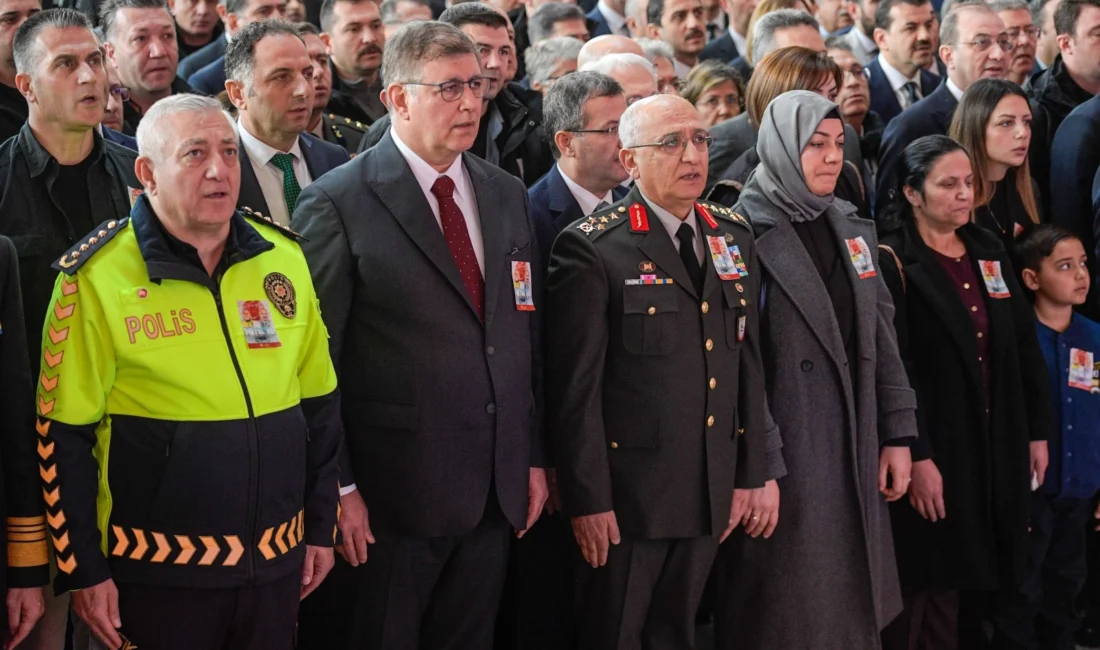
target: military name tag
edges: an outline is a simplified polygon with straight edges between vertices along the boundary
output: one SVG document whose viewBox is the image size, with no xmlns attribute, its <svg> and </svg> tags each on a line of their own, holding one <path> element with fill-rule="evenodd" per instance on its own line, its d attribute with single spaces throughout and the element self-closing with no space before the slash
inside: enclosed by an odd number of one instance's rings
<svg viewBox="0 0 1100 650">
<path fill-rule="evenodd" d="M 983 279 L 990 297 L 1000 299 L 1009 298 L 1011 295 L 1002 273 L 1000 262 L 996 261 L 979 260 L 979 265 Z"/>
<path fill-rule="evenodd" d="M 511 268 L 516 308 L 520 311 L 535 311 L 536 308 L 533 299 L 532 282 L 530 270 L 530 263 L 526 261 L 511 261 Z"/>
<path fill-rule="evenodd" d="M 864 279 L 876 276 L 876 272 L 874 268 L 870 250 L 863 237 L 860 236 L 853 239 L 846 240 L 849 254 L 853 265 L 859 278 Z"/>
<path fill-rule="evenodd" d="M 708 247 L 718 276 L 722 280 L 735 280 L 740 279 L 741 275 L 733 259 L 729 248 L 724 238 L 717 236 L 707 236 Z"/>
<path fill-rule="evenodd" d="M 272 320 L 270 306 L 266 300 L 253 300 L 251 301 L 238 301 L 238 307 L 243 329 L 248 347 L 252 349 L 280 347 L 280 342 Z"/>
<path fill-rule="evenodd" d="M 1094 356 L 1092 352 L 1075 348 L 1071 348 L 1070 355 L 1070 364 L 1068 376 L 1068 386 L 1090 392 L 1094 390 L 1093 383 L 1094 361 Z"/>
</svg>

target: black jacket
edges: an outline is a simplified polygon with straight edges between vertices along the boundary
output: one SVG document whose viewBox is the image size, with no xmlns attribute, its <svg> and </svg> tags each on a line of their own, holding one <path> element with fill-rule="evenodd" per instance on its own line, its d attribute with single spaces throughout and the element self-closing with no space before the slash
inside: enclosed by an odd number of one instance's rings
<svg viewBox="0 0 1100 650">
<path fill-rule="evenodd" d="M 40 339 L 47 310 L 57 274 L 51 267 L 52 263 L 81 238 L 87 230 L 74 227 L 71 215 L 63 214 L 58 197 L 69 189 L 55 185 L 58 173 L 58 163 L 39 143 L 27 125 L 18 135 L 0 145 L 0 234 L 13 239 L 19 256 L 25 327 L 29 335 L 29 355 L 31 371 L 37 374 L 40 358 Z M 88 184 L 92 223 L 99 223 L 128 213 L 131 205 L 131 194 L 142 187 L 133 172 L 137 152 L 103 139 L 97 132 L 91 155 L 96 161 L 89 171 Z"/>
<path fill-rule="evenodd" d="M 1058 129 L 1067 116 L 1079 105 L 1093 97 L 1074 82 L 1059 55 L 1050 67 L 1033 77 L 1027 94 L 1034 100 L 1030 102 L 1033 114 L 1031 143 L 1029 150 L 1029 159 L 1032 176 L 1038 181 L 1041 192 L 1048 202 L 1043 207 L 1049 215 L 1051 191 L 1050 179 L 1052 144 Z"/>
<path fill-rule="evenodd" d="M 223 35 L 197 50 L 185 58 L 181 56 L 177 70 L 177 77 L 185 79 L 210 63 L 224 56 L 228 43 Z"/>
<path fill-rule="evenodd" d="M 142 118 L 143 114 L 131 101 L 124 103 L 123 132 L 127 135 L 136 136 L 136 129 Z M 184 93 L 194 93 L 194 91 L 183 78 L 178 75 L 171 85 L 171 94 L 174 95 Z"/>
<path fill-rule="evenodd" d="M 29 108 L 25 98 L 16 89 L 0 83 L 0 143 L 17 134 L 27 120 Z"/>
<path fill-rule="evenodd" d="M 325 111 L 346 117 L 368 126 L 381 119 L 385 115 L 370 116 L 362 109 L 352 96 L 348 86 L 338 73 L 334 65 L 330 65 L 332 80 L 332 89 L 329 101 Z"/>
<path fill-rule="evenodd" d="M 1011 297 L 999 300 L 982 291 L 989 319 L 990 402 L 986 397 L 975 332 L 968 311 L 944 268 L 911 224 L 894 228 L 882 240 L 897 256 L 896 262 L 886 250 L 880 254 L 880 269 L 893 298 L 899 346 L 912 386 L 917 393 L 919 436 L 912 446 L 913 462 L 932 458 L 943 478 L 946 519 L 934 524 L 922 518 L 905 498 L 891 505 L 899 572 L 903 588 L 992 589 L 1000 585 L 1013 586 L 1026 556 L 1030 497 L 1029 441 L 1046 440 L 1053 430 L 1045 363 L 1037 341 L 1034 315 L 997 236 L 971 223 L 958 229 L 980 282 L 979 260 L 999 261 Z"/>
<path fill-rule="evenodd" d="M 514 83 L 510 83 L 492 100 L 504 119 L 504 128 L 495 141 L 500 154 L 500 168 L 521 179 L 529 187 L 539 180 L 553 165 L 553 159 L 541 125 L 541 103 L 534 100 L 529 93 Z M 362 153 L 376 145 L 389 129 L 391 116 L 387 115 L 375 123 L 361 140 L 358 153 Z"/>
</svg>

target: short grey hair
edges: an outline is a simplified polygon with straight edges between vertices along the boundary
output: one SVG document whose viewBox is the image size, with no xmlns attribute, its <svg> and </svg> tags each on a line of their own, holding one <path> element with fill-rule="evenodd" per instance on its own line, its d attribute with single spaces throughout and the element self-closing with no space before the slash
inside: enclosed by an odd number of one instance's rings
<svg viewBox="0 0 1100 650">
<path fill-rule="evenodd" d="M 980 13 L 987 13 L 995 15 L 992 9 L 982 0 L 963 0 L 956 2 L 951 2 L 943 7 L 943 16 L 939 34 L 940 44 L 954 47 L 958 44 L 959 34 L 958 28 L 959 14 L 964 11 L 976 11 Z"/>
<path fill-rule="evenodd" d="M 634 147 L 643 144 L 640 139 L 640 131 L 642 114 L 648 104 L 666 99 L 662 94 L 641 99 L 628 106 L 620 119 L 619 128 L 619 138 L 624 148 Z"/>
<path fill-rule="evenodd" d="M 759 62 L 766 56 L 777 49 L 775 34 L 779 30 L 803 26 L 811 27 L 816 30 L 820 30 L 819 23 L 806 11 L 794 9 L 782 9 L 765 14 L 758 19 L 753 29 L 752 61 Z"/>
<path fill-rule="evenodd" d="M 826 50 L 842 50 L 854 54 L 853 48 L 847 39 L 846 35 L 835 35 L 825 39 Z"/>
<path fill-rule="evenodd" d="M 550 80 L 553 72 L 561 60 L 576 60 L 584 43 L 575 37 L 564 36 L 547 39 L 531 46 L 524 53 L 524 57 L 527 73 L 531 82 L 543 84 Z"/>
<path fill-rule="evenodd" d="M 17 29 L 12 44 L 15 67 L 18 73 L 31 74 L 39 64 L 44 53 L 36 45 L 38 35 L 47 28 L 85 28 L 95 38 L 90 20 L 82 13 L 73 9 L 47 9 L 32 15 Z"/>
<path fill-rule="evenodd" d="M 411 21 L 400 28 L 387 43 L 383 50 L 382 77 L 387 83 L 420 82 L 422 68 L 429 63 L 440 59 L 464 55 L 471 55 L 477 57 L 476 48 L 472 40 L 458 28 L 446 23 L 435 21 Z"/>
<path fill-rule="evenodd" d="M 304 43 L 300 31 L 290 22 L 276 19 L 253 22 L 238 31 L 226 48 L 224 63 L 226 79 L 241 82 L 250 96 L 255 66 L 255 51 L 260 42 L 267 37 L 283 35 L 296 38 Z"/>
<path fill-rule="evenodd" d="M 171 17 L 170 11 L 165 0 L 107 0 L 99 8 L 99 23 L 104 35 L 105 40 L 112 41 L 112 30 L 119 11 L 126 9 L 162 9 Z"/>
<path fill-rule="evenodd" d="M 554 28 L 557 23 L 569 20 L 575 20 L 586 21 L 586 16 L 583 10 L 575 4 L 568 4 L 560 2 L 549 2 L 538 7 L 531 16 L 528 28 L 528 36 L 531 44 L 536 44 L 549 38 L 553 35 Z"/>
<path fill-rule="evenodd" d="M 675 55 L 673 48 L 666 42 L 661 40 L 646 38 L 637 38 L 635 40 L 643 50 L 645 58 L 651 63 L 656 65 L 656 59 L 664 58 L 673 63 Z"/>
<path fill-rule="evenodd" d="M 236 125 L 233 119 L 224 109 L 219 101 L 211 97 L 187 93 L 182 93 L 167 97 L 158 101 L 146 112 L 138 126 L 136 136 L 140 155 L 151 159 L 155 164 L 164 159 L 164 149 L 171 131 L 165 122 L 166 119 L 182 113 L 216 112 L 224 116 L 236 134 Z"/>
<path fill-rule="evenodd" d="M 543 128 L 549 139 L 552 153 L 555 159 L 560 158 L 560 153 L 555 141 L 556 132 L 583 129 L 587 128 L 587 117 L 584 111 L 584 104 L 591 99 L 618 96 L 624 93 L 622 86 L 609 76 L 595 72 L 577 72 L 562 78 L 548 90 L 544 99 L 543 112 Z"/>
<path fill-rule="evenodd" d="M 638 66 L 650 73 L 656 83 L 658 78 L 656 67 L 644 58 L 632 53 L 612 53 L 604 56 L 597 60 L 585 64 L 580 71 L 597 72 L 613 78 L 617 71 Z"/>
<path fill-rule="evenodd" d="M 1028 11 L 1030 16 L 1031 10 L 1030 6 L 1026 0 L 992 0 L 987 4 L 993 12 L 998 14 L 1005 11 L 1023 10 Z"/>
<path fill-rule="evenodd" d="M 380 11 L 381 19 L 384 25 L 391 25 L 402 24 L 402 20 L 398 17 L 398 5 L 403 2 L 407 2 L 425 7 L 430 7 L 428 0 L 384 0 L 379 7 Z"/>
</svg>

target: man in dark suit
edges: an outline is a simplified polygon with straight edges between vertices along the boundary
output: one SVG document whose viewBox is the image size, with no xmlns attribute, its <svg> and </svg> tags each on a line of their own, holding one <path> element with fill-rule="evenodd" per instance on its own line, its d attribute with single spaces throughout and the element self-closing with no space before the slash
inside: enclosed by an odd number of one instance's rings
<svg viewBox="0 0 1100 650">
<path fill-rule="evenodd" d="M 322 38 L 329 47 L 333 83 L 332 96 L 329 101 L 328 111 L 362 123 L 368 126 L 385 116 L 386 108 L 379 96 L 384 88 L 380 71 L 386 36 L 379 7 L 371 0 L 325 0 L 322 6 L 321 17 Z"/>
<path fill-rule="evenodd" d="M 1050 186 L 1059 188 L 1048 199 L 1051 209 L 1049 213 L 1052 222 L 1069 229 L 1080 238 L 1092 264 L 1094 277 L 1097 271 L 1095 256 L 1096 252 L 1096 224 L 1093 219 L 1092 200 L 1092 184 L 1100 164 L 1100 95 L 1083 103 L 1073 110 L 1060 125 L 1054 138 L 1051 154 Z"/>
<path fill-rule="evenodd" d="M 458 28 L 438 21 L 407 24 L 386 47 L 383 66 L 393 126 L 378 145 L 309 186 L 301 196 L 291 225 L 307 239 L 302 242 L 318 292 L 343 393 L 348 437 L 341 469 L 343 562 L 338 562 L 333 588 L 303 608 L 298 647 L 404 650 L 431 647 L 490 648 L 505 575 L 510 534 L 533 526 L 548 496 L 541 428 L 541 343 L 537 318 L 542 312 L 542 269 L 523 183 L 466 151 L 474 144 L 486 84 L 473 41 Z"/>
<path fill-rule="evenodd" d="M 305 43 L 296 27 L 283 21 L 259 21 L 251 24 L 238 31 L 226 54 L 227 93 L 238 112 L 240 138 L 241 184 L 238 204 L 271 217 L 280 225 L 288 225 L 301 190 L 324 174 L 349 160 L 347 152 L 341 147 L 326 142 L 305 132 L 313 109 L 313 81 L 303 73 L 312 69 Z M 290 80 L 275 75 L 277 70 L 290 70 Z"/>
<path fill-rule="evenodd" d="M 229 41 L 229 38 L 223 30 L 221 35 L 181 60 L 178 69 L 179 75 L 185 79 L 189 77 L 216 60 L 222 59 Z M 219 4 L 219 9 L 225 5 Z"/>
<path fill-rule="evenodd" d="M 604 35 L 612 35 L 631 36 L 626 21 L 625 8 L 626 0 L 600 0 L 596 5 L 587 15 L 592 38 Z"/>
<path fill-rule="evenodd" d="M 248 25 L 258 21 L 282 18 L 285 14 L 286 0 L 226 0 L 225 4 L 219 4 L 219 12 L 223 14 L 226 31 L 231 42 L 238 32 Z M 226 78 L 225 67 L 225 53 L 187 76 L 188 83 L 195 91 L 212 96 L 224 91 Z"/>
<path fill-rule="evenodd" d="M 661 95 L 636 102 L 622 115 L 623 162 L 636 184 L 624 200 L 567 227 L 555 243 L 548 275 L 547 420 L 564 514 L 569 516 L 586 565 L 579 582 L 580 649 L 694 647 L 695 614 L 718 546 L 742 519 L 749 489 L 762 487 L 765 479 L 765 398 L 756 299 L 760 291 L 753 233 L 745 221 L 720 205 L 696 202 L 705 186 L 707 137 L 695 107 L 679 97 Z"/>
<path fill-rule="evenodd" d="M 738 58 L 747 52 L 747 43 L 748 25 L 757 0 L 720 0 L 721 9 L 728 15 L 728 26 L 719 37 L 712 39 L 703 50 L 700 55 L 700 61 L 715 59 L 728 62 Z"/>
<path fill-rule="evenodd" d="M 923 136 L 947 133 L 959 101 L 970 84 L 982 77 L 1003 78 L 1006 74 L 1011 43 L 1006 37 L 999 36 L 1004 30 L 1002 20 L 982 2 L 957 6 L 944 18 L 940 31 L 941 42 L 940 54 L 948 68 L 948 77 L 935 91 L 892 120 L 885 130 L 879 154 L 875 215 L 876 219 L 881 218 L 889 205 L 897 199 L 896 166 L 907 144 Z M 989 42 L 984 52 L 971 45 L 975 42 Z"/>
<path fill-rule="evenodd" d="M 930 0 L 881 0 L 875 15 L 876 25 L 874 36 L 880 52 L 867 67 L 872 110 L 888 123 L 904 110 L 932 93 L 941 81 L 938 77 L 925 69 L 934 60 L 933 37 L 938 24 Z"/>
<path fill-rule="evenodd" d="M 307 132 L 325 141 L 342 147 L 350 154 L 355 153 L 360 140 L 369 126 L 362 122 L 328 112 L 327 108 L 332 91 L 332 70 L 327 47 L 320 37 L 318 28 L 311 23 L 302 22 L 295 25 L 303 39 L 313 67 L 313 104 L 311 116 L 306 128 Z"/>
</svg>

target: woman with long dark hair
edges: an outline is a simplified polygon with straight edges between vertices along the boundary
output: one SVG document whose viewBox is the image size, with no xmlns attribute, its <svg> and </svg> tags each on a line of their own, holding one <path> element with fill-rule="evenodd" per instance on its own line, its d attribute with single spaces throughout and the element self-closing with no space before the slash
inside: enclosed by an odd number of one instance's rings
<svg viewBox="0 0 1100 650">
<path fill-rule="evenodd" d="M 881 629 L 902 609 L 886 501 L 903 497 L 908 483 L 909 437 L 916 435 L 915 396 L 908 383 L 894 337 L 892 307 L 880 271 L 873 222 L 856 217 L 854 207 L 833 195 L 843 166 L 844 126 L 836 105 L 812 91 L 794 91 L 781 94 L 763 111 L 757 149 L 762 160 L 747 182 L 734 211 L 750 221 L 755 232 L 764 288 L 760 301 L 761 342 L 768 400 L 775 423 L 769 465 L 772 481 L 751 496 L 745 519 L 747 535 L 735 534 L 722 546 L 718 571 L 720 607 L 716 619 L 717 647 L 726 650 L 875 650 Z M 773 524 L 781 495 L 780 525 Z"/>
<path fill-rule="evenodd" d="M 1031 177 L 1028 156 L 1031 138 L 1032 116 L 1027 96 L 1021 88 L 1012 82 L 999 79 L 981 79 L 967 88 L 955 112 L 950 129 L 950 136 L 967 150 L 971 157 L 974 188 L 974 219 L 977 224 L 997 234 L 1007 249 L 1011 252 L 1015 238 L 1029 226 L 1040 222 L 1038 189 Z"/>
<path fill-rule="evenodd" d="M 969 603 L 983 603 L 1000 588 L 1013 589 L 1024 567 L 1032 480 L 1042 483 L 1047 463 L 1046 439 L 1052 428 L 1044 361 L 1038 345 L 1033 315 L 999 237 L 970 221 L 976 192 L 970 155 L 959 143 L 946 136 L 928 136 L 909 145 L 899 161 L 897 199 L 883 219 L 881 269 L 896 308 L 894 319 L 901 355 L 917 397 L 920 434 L 912 445 L 912 478 L 908 499 L 892 504 L 891 515 L 905 610 L 883 635 L 885 650 L 980 648 L 982 640 L 960 642 L 960 635 L 981 634 L 980 615 L 969 616 Z"/>
</svg>

